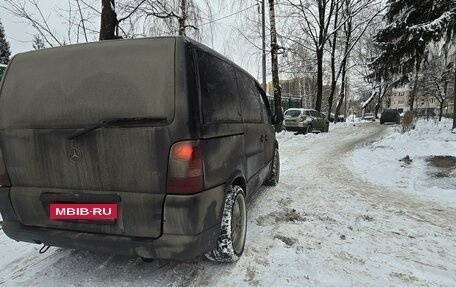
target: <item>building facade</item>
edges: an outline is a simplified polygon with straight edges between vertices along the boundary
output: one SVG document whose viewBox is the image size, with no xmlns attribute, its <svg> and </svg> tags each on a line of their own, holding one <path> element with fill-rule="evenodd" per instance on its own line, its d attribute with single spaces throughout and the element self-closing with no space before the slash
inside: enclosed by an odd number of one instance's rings
<svg viewBox="0 0 456 287">
<path fill-rule="evenodd" d="M 426 95 L 418 94 L 414 99 L 414 110 L 418 115 L 423 116 L 438 116 L 440 111 L 440 103 L 434 96 L 430 95 Z M 402 113 L 410 110 L 410 104 L 412 89 L 407 85 L 405 86 L 392 89 L 390 104 L 390 108 L 394 109 L 398 109 L 400 113 Z M 444 104 L 444 109 L 443 114 L 452 112 L 454 105 L 450 96 L 449 96 Z"/>
</svg>

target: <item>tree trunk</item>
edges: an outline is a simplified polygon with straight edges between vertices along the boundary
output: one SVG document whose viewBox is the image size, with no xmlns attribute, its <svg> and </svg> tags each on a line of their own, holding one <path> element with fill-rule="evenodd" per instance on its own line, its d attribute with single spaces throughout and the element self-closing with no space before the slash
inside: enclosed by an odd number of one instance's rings
<svg viewBox="0 0 456 287">
<path fill-rule="evenodd" d="M 265 92 L 266 92 L 267 88 L 266 77 L 266 41 L 265 22 L 265 12 L 266 14 L 265 5 L 265 1 L 267 0 L 262 0 L 261 4 L 262 18 L 262 86 Z"/>
<path fill-rule="evenodd" d="M 317 49 L 317 92 L 316 96 L 315 109 L 318 111 L 322 110 L 321 109 L 322 100 L 323 88 L 323 53 L 324 53 L 323 49 Z"/>
<path fill-rule="evenodd" d="M 349 54 L 350 44 L 352 32 L 352 18 L 349 18 L 347 22 L 344 24 L 345 36 L 344 55 L 346 55 L 347 56 L 343 58 L 341 65 L 341 69 L 342 73 L 341 78 L 342 80 L 341 85 L 340 96 L 338 104 L 336 108 L 335 114 L 335 118 L 336 120 L 338 116 L 343 103 L 345 100 L 346 79 L 347 69 L 347 63 L 349 59 Z"/>
<path fill-rule="evenodd" d="M 274 0 L 268 0 L 269 6 L 270 29 L 271 39 L 271 51 L 272 73 L 274 101 L 274 113 L 278 115 L 282 115 L 281 94 L 281 89 L 279 80 L 278 61 L 278 50 L 276 29 L 275 18 L 274 4 Z M 276 126 L 276 130 L 277 132 L 281 131 L 282 123 L 278 123 Z"/>
<path fill-rule="evenodd" d="M 440 106 L 439 117 L 439 122 L 441 122 L 442 117 L 443 113 L 443 109 L 444 103 L 446 101 L 442 100 L 444 101 L 439 102 Z"/>
<path fill-rule="evenodd" d="M 418 84 L 419 67 L 415 67 L 415 74 L 414 85 L 410 98 L 410 111 L 412 111 L 414 110 L 414 106 L 415 96 L 417 92 Z"/>
<path fill-rule="evenodd" d="M 334 117 L 336 122 L 339 116 L 341 107 L 345 100 L 345 95 L 346 77 L 346 63 L 344 60 L 344 62 L 341 67 L 342 67 L 342 77 L 341 86 L 338 104 L 337 104 L 335 112 L 335 116 Z"/>
<path fill-rule="evenodd" d="M 102 7 L 101 20 L 99 40 L 107 40 L 116 39 L 115 33 L 116 27 L 118 23 L 117 15 L 115 11 L 115 0 L 102 0 Z"/>
<path fill-rule="evenodd" d="M 380 109 L 382 102 L 381 92 L 379 92 L 378 95 L 378 99 L 374 109 L 375 109 L 375 111 L 374 115 L 375 119 L 378 119 L 378 113 Z"/>
<path fill-rule="evenodd" d="M 180 36 L 186 36 L 186 28 L 187 12 L 186 7 L 187 9 L 186 0 L 181 0 L 180 6 L 181 14 L 181 15 L 178 20 L 179 25 L 179 29 L 178 32 Z"/>
<path fill-rule="evenodd" d="M 456 59 L 454 62 L 454 81 L 453 98 L 453 123 L 452 128 L 453 130 L 456 129 Z"/>
<path fill-rule="evenodd" d="M 337 83 L 336 74 L 335 62 L 337 39 L 337 31 L 335 31 L 333 37 L 332 47 L 331 52 L 331 89 L 330 94 L 328 100 L 328 113 L 327 117 L 329 118 L 332 110 L 333 101 Z M 333 28 L 336 29 L 338 25 L 338 18 L 339 2 L 337 2 L 336 5 L 336 10 L 334 22 Z"/>
</svg>

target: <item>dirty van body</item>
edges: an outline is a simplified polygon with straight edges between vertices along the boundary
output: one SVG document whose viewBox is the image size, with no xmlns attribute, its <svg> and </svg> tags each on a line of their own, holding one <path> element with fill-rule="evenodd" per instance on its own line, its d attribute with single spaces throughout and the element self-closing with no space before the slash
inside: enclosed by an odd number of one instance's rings
<svg viewBox="0 0 456 287">
<path fill-rule="evenodd" d="M 279 154 L 272 123 L 281 121 L 280 117 L 270 115 L 267 100 L 258 83 L 244 70 L 207 47 L 184 37 L 162 37 L 142 39 L 110 41 L 54 48 L 20 54 L 13 58 L 6 72 L 0 92 L 0 209 L 3 219 L 3 231 L 14 240 L 67 248 L 82 249 L 149 258 L 189 260 L 205 253 L 209 259 L 224 262 L 236 261 L 243 252 L 246 232 L 246 201 L 263 184 L 276 185 L 279 177 Z M 115 217 L 109 220 L 51 219 L 51 207 L 56 204 L 78 206 L 94 204 L 109 204 L 116 207 Z"/>
</svg>

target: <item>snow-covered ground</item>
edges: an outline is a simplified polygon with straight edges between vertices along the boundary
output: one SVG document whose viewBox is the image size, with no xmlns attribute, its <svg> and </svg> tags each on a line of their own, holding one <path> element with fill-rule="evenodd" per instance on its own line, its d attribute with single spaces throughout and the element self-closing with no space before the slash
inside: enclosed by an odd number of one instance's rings
<svg viewBox="0 0 456 287">
<path fill-rule="evenodd" d="M 452 120 L 444 119 L 440 122 L 433 120 L 422 120 L 417 122 L 415 129 L 405 133 L 401 133 L 399 127 L 390 130 L 391 132 L 373 144 L 367 144 L 363 147 L 355 150 L 352 157 L 347 157 L 346 164 L 358 177 L 378 185 L 386 186 L 433 200 L 438 200 L 456 207 L 456 169 L 435 168 L 429 161 L 432 156 L 449 156 L 456 157 L 456 134 L 451 132 Z"/>
<path fill-rule="evenodd" d="M 245 252 L 240 260 L 233 264 L 216 264 L 200 259 L 189 262 L 159 261 L 144 263 L 140 259 L 81 251 L 52 248 L 42 256 L 38 254 L 38 246 L 13 241 L 0 234 L 0 285 L 5 286 L 226 286 L 456 286 L 456 209 L 445 201 L 432 201 L 414 194 L 402 192 L 394 186 L 380 186 L 358 178 L 358 170 L 349 159 L 360 157 L 352 152 L 358 147 L 364 149 L 376 144 L 377 139 L 388 139 L 394 134 L 395 126 L 382 126 L 378 123 L 341 123 L 331 126 L 329 133 L 302 135 L 282 132 L 279 136 L 282 168 L 279 186 L 262 189 L 248 205 L 248 232 Z"/>
</svg>

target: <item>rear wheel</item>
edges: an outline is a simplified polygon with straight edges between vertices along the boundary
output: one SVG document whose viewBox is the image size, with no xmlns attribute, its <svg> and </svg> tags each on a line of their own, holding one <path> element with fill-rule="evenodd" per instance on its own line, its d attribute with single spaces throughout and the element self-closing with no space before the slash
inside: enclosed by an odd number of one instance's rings
<svg viewBox="0 0 456 287">
<path fill-rule="evenodd" d="M 269 176 L 264 183 L 266 185 L 271 186 L 275 186 L 277 185 L 279 181 L 280 171 L 280 160 L 279 151 L 277 147 L 276 146 L 274 153 L 274 157 L 271 169 L 271 171 Z"/>
<path fill-rule="evenodd" d="M 310 124 L 307 126 L 306 133 L 311 133 L 313 130 L 313 128 L 311 124 Z"/>
<path fill-rule="evenodd" d="M 227 188 L 224 209 L 221 226 L 221 231 L 215 249 L 204 255 L 210 260 L 218 262 L 234 262 L 238 260 L 242 254 L 244 250 L 247 226 L 247 219 L 245 197 L 245 192 L 239 185 L 232 185 Z"/>
</svg>

